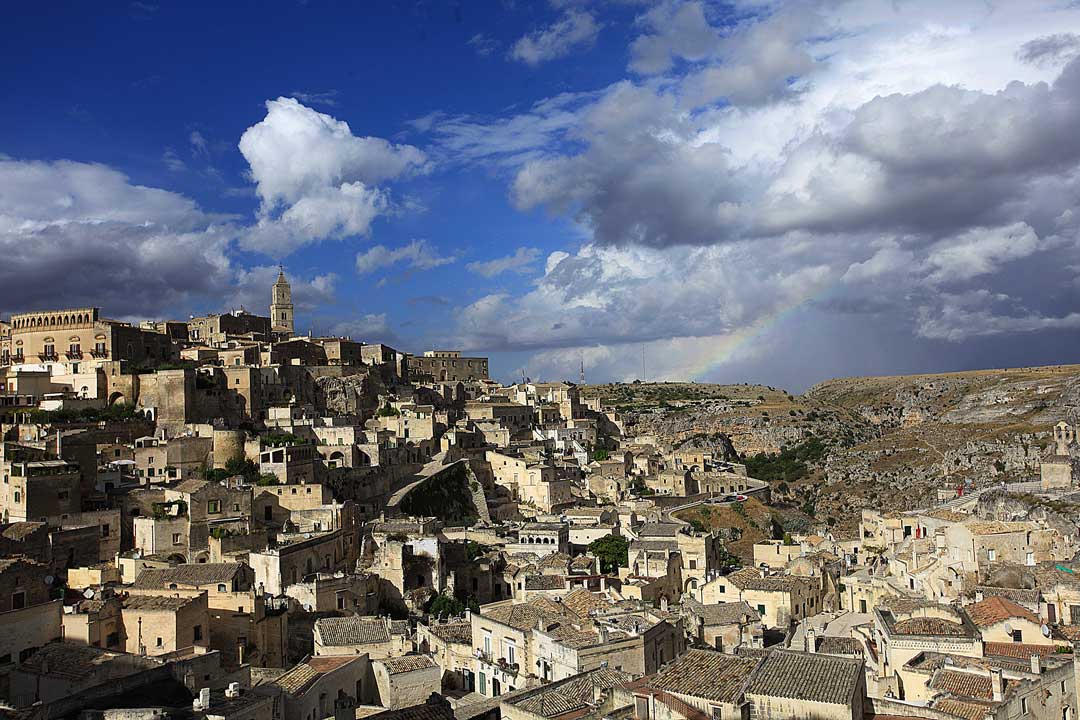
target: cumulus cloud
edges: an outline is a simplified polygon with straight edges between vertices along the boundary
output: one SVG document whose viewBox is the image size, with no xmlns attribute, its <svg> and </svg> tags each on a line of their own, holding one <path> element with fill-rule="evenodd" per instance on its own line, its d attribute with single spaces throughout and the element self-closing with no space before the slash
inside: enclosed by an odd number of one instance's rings
<svg viewBox="0 0 1080 720">
<path fill-rule="evenodd" d="M 923 362 L 933 354 L 932 344 L 1072 327 L 1071 310 L 1080 297 L 1073 267 L 1080 267 L 1080 223 L 1074 209 L 1080 193 L 1080 60 L 1070 59 L 1071 38 L 1050 36 L 1065 23 L 1080 20 L 1080 9 L 1039 2 L 990 8 L 974 0 L 947 4 L 914 0 L 901 11 L 886 0 L 858 3 L 762 4 L 722 27 L 703 3 L 673 1 L 651 9 L 639 18 L 640 35 L 631 47 L 630 70 L 637 76 L 592 93 L 552 97 L 521 113 L 484 123 L 471 118 L 448 118 L 431 128 L 445 156 L 512 168 L 511 199 L 522 210 L 541 208 L 570 220 L 586 238 L 583 249 L 549 254 L 544 274 L 524 294 L 492 293 L 459 310 L 459 336 L 465 345 L 535 352 L 553 368 L 587 347 L 618 376 L 620 347 L 698 338 L 727 339 L 791 306 L 809 308 L 823 328 L 870 319 L 888 346 L 907 347 Z"/>
<path fill-rule="evenodd" d="M 630 45 L 630 69 L 639 74 L 658 74 L 671 69 L 676 59 L 695 61 L 703 60 L 719 50 L 720 36 L 707 20 L 703 2 L 664 2 L 644 15 L 638 21 L 646 31 Z"/>
<path fill-rule="evenodd" d="M 1021 61 L 1040 66 L 1057 65 L 1068 61 L 1080 54 L 1080 35 L 1073 33 L 1057 33 L 1029 40 L 1021 46 L 1017 54 Z"/>
<path fill-rule="evenodd" d="M 389 192 L 381 184 L 428 169 L 428 159 L 422 151 L 410 145 L 397 145 L 380 138 L 355 136 L 347 123 L 310 109 L 291 97 L 267 101 L 267 117 L 243 133 L 238 147 L 248 163 L 261 202 L 258 222 L 241 240 L 246 248 L 281 257 L 305 244 L 323 239 L 368 234 L 375 218 L 387 212 L 391 204 Z"/>
<path fill-rule="evenodd" d="M 523 274 L 531 272 L 535 263 L 540 256 L 540 250 L 536 248 L 520 247 L 512 255 L 485 261 L 479 261 L 467 264 L 467 269 L 484 277 L 491 278 L 506 272 L 512 272 Z"/>
<path fill-rule="evenodd" d="M 407 267 L 424 270 L 446 265 L 455 262 L 456 258 L 447 256 L 441 256 L 435 247 L 425 240 L 418 239 L 398 248 L 392 249 L 382 245 L 376 245 L 365 251 L 358 253 L 355 260 L 357 272 L 361 274 L 367 274 L 379 269 L 400 263 L 404 263 Z"/>
<path fill-rule="evenodd" d="M 244 306 L 247 310 L 264 315 L 270 303 L 272 286 L 278 277 L 279 269 L 278 265 L 263 265 L 239 269 L 236 273 L 233 292 L 228 296 L 229 304 L 234 307 Z M 310 276 L 302 275 L 286 269 L 291 289 L 292 298 L 296 311 L 310 313 L 334 301 L 339 277 L 334 273 L 327 273 Z"/>
<path fill-rule="evenodd" d="M 520 38 L 512 47 L 510 53 L 511 57 L 532 66 L 568 55 L 577 48 L 592 46 L 600 30 L 600 26 L 591 13 L 578 9 L 569 9 L 552 25 Z"/>
<path fill-rule="evenodd" d="M 501 293 L 487 295 L 462 309 L 457 318 L 464 346 L 508 350 L 540 349 L 544 347 L 576 347 L 586 344 L 613 344 L 670 338 L 674 327 L 684 336 L 713 336 L 737 330 L 812 294 L 830 279 L 827 267 L 809 265 L 789 271 L 778 268 L 770 274 L 747 275 L 746 270 L 756 267 L 754 247 L 743 244 L 697 248 L 604 247 L 589 244 L 575 254 L 561 253 L 548 261 L 546 272 L 524 296 L 514 297 Z"/>
<path fill-rule="evenodd" d="M 226 250 L 235 231 L 228 217 L 205 214 L 188 198 L 168 191 L 132 184 L 125 175 L 102 165 L 63 161 L 48 163 L 0 158 L 0 251 L 5 259 L 0 265 L 0 280 L 6 312 L 64 305 L 98 305 L 118 317 L 164 312 L 217 294 L 232 282 L 232 267 Z"/>
<path fill-rule="evenodd" d="M 386 313 L 356 313 L 348 319 L 332 324 L 328 332 L 335 336 L 347 337 L 369 343 L 378 342 L 393 343 L 397 340 L 390 327 Z"/>
</svg>

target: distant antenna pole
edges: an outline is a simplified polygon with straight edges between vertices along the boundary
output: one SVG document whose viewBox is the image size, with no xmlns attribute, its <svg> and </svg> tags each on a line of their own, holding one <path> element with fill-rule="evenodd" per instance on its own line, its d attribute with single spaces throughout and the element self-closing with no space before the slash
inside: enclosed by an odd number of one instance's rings
<svg viewBox="0 0 1080 720">
<path fill-rule="evenodd" d="M 585 373 L 584 369 L 583 356 L 581 360 L 580 377 L 580 384 L 585 385 Z"/>
<path fill-rule="evenodd" d="M 645 346 L 643 343 L 642 348 L 642 381 L 645 382 L 646 380 L 646 367 L 645 350 Z"/>
</svg>

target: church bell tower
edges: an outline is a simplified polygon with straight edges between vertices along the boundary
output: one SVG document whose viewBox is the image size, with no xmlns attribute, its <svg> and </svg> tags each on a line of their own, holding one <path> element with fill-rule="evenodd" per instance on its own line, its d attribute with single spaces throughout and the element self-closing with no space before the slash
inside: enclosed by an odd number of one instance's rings
<svg viewBox="0 0 1080 720">
<path fill-rule="evenodd" d="M 291 297 L 291 288 L 284 275 L 282 267 L 279 272 L 279 276 L 272 289 L 272 298 L 270 308 L 271 323 L 272 333 L 292 337 L 294 333 L 294 309 Z"/>
</svg>

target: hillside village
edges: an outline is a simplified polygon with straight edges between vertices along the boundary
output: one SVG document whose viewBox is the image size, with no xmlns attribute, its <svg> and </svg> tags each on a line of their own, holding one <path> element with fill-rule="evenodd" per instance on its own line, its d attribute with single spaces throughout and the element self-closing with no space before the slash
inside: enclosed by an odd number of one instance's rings
<svg viewBox="0 0 1080 720">
<path fill-rule="evenodd" d="M 16 314 L 0 324 L 0 716 L 29 720 L 349 720 L 611 720 L 1076 718 L 1080 680 L 1080 453 L 1074 425 L 1061 416 L 1026 423 L 1024 449 L 988 463 L 957 461 L 943 476 L 916 471 L 885 427 L 908 433 L 937 409 L 918 405 L 949 391 L 939 379 L 898 416 L 860 396 L 857 412 L 838 397 L 852 387 L 820 386 L 801 398 L 757 385 L 721 399 L 694 385 L 585 387 L 569 382 L 495 383 L 486 358 L 443 349 L 413 355 L 383 344 L 297 334 L 290 286 L 283 270 L 271 289 L 268 316 L 245 311 L 138 324 L 106 319 L 93 307 Z M 905 501 L 864 492 L 845 447 L 893 458 L 873 479 L 911 489 Z M 649 404 L 694 408 L 719 420 L 707 426 L 696 415 L 643 412 Z M 821 489 L 827 479 L 846 500 L 830 504 Z"/>
</svg>

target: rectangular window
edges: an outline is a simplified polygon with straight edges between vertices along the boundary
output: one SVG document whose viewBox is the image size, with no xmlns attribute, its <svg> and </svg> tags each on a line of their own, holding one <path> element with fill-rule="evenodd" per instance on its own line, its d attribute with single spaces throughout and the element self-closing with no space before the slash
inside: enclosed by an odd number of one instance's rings
<svg viewBox="0 0 1080 720">
<path fill-rule="evenodd" d="M 220 512 L 220 500 L 209 500 L 207 506 L 207 512 L 211 514 L 216 514 Z"/>
<path fill-rule="evenodd" d="M 764 617 L 766 614 L 766 609 L 764 604 L 759 604 L 757 607 L 758 612 L 760 616 Z"/>
<path fill-rule="evenodd" d="M 991 549 L 987 549 L 987 557 L 988 561 L 992 561 L 996 560 L 996 553 L 995 549 L 989 548 Z"/>
<path fill-rule="evenodd" d="M 1022 630 L 1012 630 L 1012 641 L 1015 643 L 1022 643 L 1023 641 Z"/>
<path fill-rule="evenodd" d="M 485 654 L 490 655 L 492 646 L 492 638 L 490 633 L 485 633 L 483 637 L 483 650 Z"/>
<path fill-rule="evenodd" d="M 508 663 L 512 665 L 516 663 L 516 645 L 512 642 L 506 641 L 506 659 Z"/>
<path fill-rule="evenodd" d="M 181 545 L 181 537 L 180 533 L 172 533 L 172 541 L 173 545 Z"/>
<path fill-rule="evenodd" d="M 693 570 L 696 569 L 697 563 L 695 559 L 690 559 L 689 562 L 689 569 Z"/>
<path fill-rule="evenodd" d="M 486 695 L 487 690 L 486 683 L 486 675 L 483 671 L 478 674 L 478 690 L 481 695 Z"/>
<path fill-rule="evenodd" d="M 22 609 L 26 607 L 26 597 L 24 591 L 20 591 L 12 594 L 11 606 L 13 611 L 14 610 Z"/>
<path fill-rule="evenodd" d="M 201 625 L 195 625 L 193 628 L 193 637 L 194 641 L 198 641 L 202 640 L 202 630 Z"/>
<path fill-rule="evenodd" d="M 106 523 L 106 524 L 101 525 L 101 538 L 108 538 L 110 533 L 110 525 Z"/>
<path fill-rule="evenodd" d="M 156 641 L 156 647 L 163 647 L 163 638 L 157 636 Z"/>
</svg>

